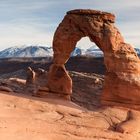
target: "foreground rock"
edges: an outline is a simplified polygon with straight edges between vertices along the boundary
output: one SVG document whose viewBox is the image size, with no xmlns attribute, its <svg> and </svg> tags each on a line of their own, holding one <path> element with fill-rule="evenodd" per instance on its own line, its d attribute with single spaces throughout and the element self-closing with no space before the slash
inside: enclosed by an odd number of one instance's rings
<svg viewBox="0 0 140 140">
<path fill-rule="evenodd" d="M 91 10 L 73 10 L 69 11 L 60 24 L 57 29 L 54 36 L 53 43 L 54 57 L 53 64 L 50 69 L 48 79 L 48 87 L 52 92 L 56 92 L 70 95 L 72 92 L 72 82 L 70 78 L 65 69 L 64 65 L 69 58 L 71 53 L 74 49 L 77 42 L 83 37 L 87 36 L 103 51 L 104 55 L 104 62 L 107 70 L 105 78 L 104 88 L 102 96 L 102 103 L 108 105 L 118 105 L 125 106 L 131 108 L 140 109 L 140 61 L 134 49 L 130 45 L 125 42 L 122 36 L 119 31 L 114 25 L 115 20 L 115 16 L 112 14 L 104 12 Z"/>
<path fill-rule="evenodd" d="M 28 139 L 37 140 L 59 140 L 57 139 L 66 140 L 100 140 L 98 139 L 106 140 L 104 139 L 111 140 L 135 140 L 140 139 L 140 130 L 138 125 L 139 121 L 139 116 L 140 116 L 139 112 L 121 108 L 109 108 L 111 107 L 97 109 L 93 112 L 88 111 L 84 109 L 69 101 L 64 100 L 56 98 L 40 98 L 29 96 L 22 94 L 2 92 L 1 90 L 0 95 L 0 121 L 0 139 L 5 140 L 24 140 Z M 132 120 L 127 119 L 130 111 L 136 116 Z"/>
</svg>

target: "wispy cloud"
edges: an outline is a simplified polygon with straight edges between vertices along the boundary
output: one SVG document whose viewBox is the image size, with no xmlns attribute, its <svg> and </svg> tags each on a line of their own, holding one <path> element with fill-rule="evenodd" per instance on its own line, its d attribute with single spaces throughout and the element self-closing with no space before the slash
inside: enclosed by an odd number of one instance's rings
<svg viewBox="0 0 140 140">
<path fill-rule="evenodd" d="M 51 47 L 53 35 L 56 28 L 63 18 L 66 12 L 72 9 L 77 9 L 81 8 L 88 9 L 97 9 L 114 13 L 117 17 L 116 20 L 116 24 L 119 28 L 128 43 L 130 43 L 140 48 L 140 43 L 139 39 L 140 33 L 139 34 L 140 28 L 140 0 L 115 0 L 117 1 L 111 0 L 72 0 L 68 1 L 64 0 L 25 0 L 21 1 L 17 0 L 0 0 L 0 49 L 5 49 L 3 48 L 16 45 L 29 44 L 45 44 Z M 81 40 L 80 47 L 83 43 L 83 46 L 90 45 L 87 39 L 82 42 Z"/>
</svg>

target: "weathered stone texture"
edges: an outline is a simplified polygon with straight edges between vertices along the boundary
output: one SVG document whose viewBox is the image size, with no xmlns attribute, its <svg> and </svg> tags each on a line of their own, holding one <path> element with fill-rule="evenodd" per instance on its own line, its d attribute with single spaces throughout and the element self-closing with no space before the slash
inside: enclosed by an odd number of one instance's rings
<svg viewBox="0 0 140 140">
<path fill-rule="evenodd" d="M 64 65 L 68 60 L 72 51 L 73 51 L 75 47 L 77 42 L 83 37 L 88 36 L 92 42 L 94 42 L 104 53 L 104 62 L 107 69 L 105 80 L 104 88 L 102 96 L 102 104 L 111 104 L 115 105 L 116 103 L 123 104 L 128 106 L 140 105 L 140 61 L 134 49 L 129 44 L 125 43 L 123 38 L 118 29 L 114 25 L 115 20 L 115 16 L 112 14 L 104 12 L 92 10 L 84 10 L 78 9 L 80 10 L 73 10 L 68 12 L 58 27 L 55 33 L 53 43 L 54 57 L 53 64 L 49 72 L 49 77 L 48 84 L 50 91 L 58 92 L 64 94 L 71 94 L 72 90 L 71 80 L 66 71 Z"/>
</svg>

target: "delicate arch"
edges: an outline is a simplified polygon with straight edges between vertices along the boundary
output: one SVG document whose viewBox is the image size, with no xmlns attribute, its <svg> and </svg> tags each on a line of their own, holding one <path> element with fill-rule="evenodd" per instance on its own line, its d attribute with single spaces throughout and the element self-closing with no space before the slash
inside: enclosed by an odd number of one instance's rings
<svg viewBox="0 0 140 140">
<path fill-rule="evenodd" d="M 71 79 L 65 69 L 64 64 L 66 63 L 75 47 L 77 42 L 83 37 L 88 36 L 92 42 L 94 42 L 104 53 L 104 62 L 107 69 L 107 73 L 105 77 L 105 83 L 102 98 L 103 103 L 107 103 L 116 102 L 122 100 L 125 104 L 125 102 L 133 104 L 137 101 L 140 105 L 140 97 L 139 93 L 140 89 L 140 80 L 136 80 L 135 76 L 138 76 L 140 79 L 140 70 L 139 66 L 140 62 L 138 57 L 134 50 L 130 45 L 125 43 L 122 36 L 118 30 L 114 25 L 115 20 L 115 16 L 112 14 L 104 12 L 92 10 L 83 10 L 74 10 L 67 12 L 67 13 L 63 20 L 58 27 L 54 35 L 53 43 L 54 57 L 53 65 L 51 66 L 49 74 L 48 85 L 50 91 L 56 92 L 68 95 L 72 93 L 72 83 Z M 59 71 L 61 66 L 64 70 Z M 57 73 L 61 73 L 61 77 L 59 74 Z"/>
</svg>

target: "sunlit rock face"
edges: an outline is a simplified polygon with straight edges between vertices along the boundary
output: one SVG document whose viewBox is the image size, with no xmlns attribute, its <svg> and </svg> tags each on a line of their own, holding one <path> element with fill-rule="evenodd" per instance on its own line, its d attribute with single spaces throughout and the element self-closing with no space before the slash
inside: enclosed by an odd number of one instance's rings
<svg viewBox="0 0 140 140">
<path fill-rule="evenodd" d="M 103 51 L 104 55 L 104 62 L 107 70 L 106 72 L 104 88 L 102 96 L 102 103 L 110 105 L 124 105 L 135 108 L 139 107 L 140 103 L 140 61 L 134 49 L 128 44 L 124 42 L 124 40 L 119 31 L 114 25 L 115 19 L 115 15 L 105 12 L 98 11 L 92 10 L 85 10 L 79 9 L 77 10 L 73 10 L 68 12 L 62 21 L 59 25 L 54 35 L 53 44 L 54 57 L 52 66 L 51 67 L 49 73 L 48 85 L 49 89 L 53 92 L 57 92 L 63 94 L 70 95 L 72 92 L 72 82 L 68 74 L 65 69 L 64 65 L 68 60 L 72 51 L 73 51 L 75 47 L 77 42 L 83 37 L 88 36 L 92 42 L 93 42 Z"/>
</svg>

